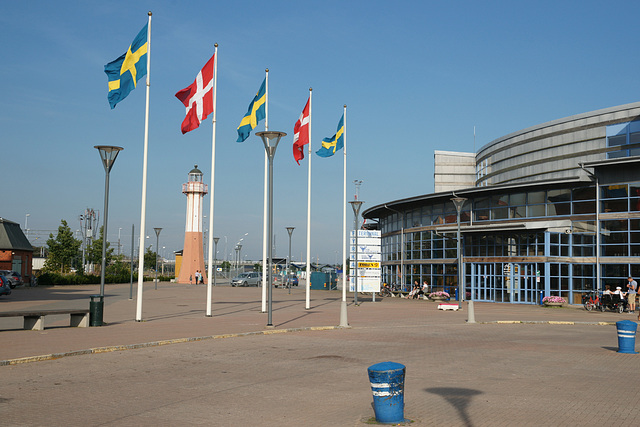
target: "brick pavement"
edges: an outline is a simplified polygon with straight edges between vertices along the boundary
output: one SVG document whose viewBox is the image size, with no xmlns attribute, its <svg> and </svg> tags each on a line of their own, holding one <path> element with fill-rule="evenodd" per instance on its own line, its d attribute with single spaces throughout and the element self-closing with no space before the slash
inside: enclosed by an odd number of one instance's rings
<svg viewBox="0 0 640 427">
<path fill-rule="evenodd" d="M 476 303 L 476 321 L 575 322 L 571 324 L 509 324 L 493 323 L 465 324 L 466 312 L 443 312 L 435 309 L 436 303 L 389 298 L 375 304 L 366 301 L 359 307 L 349 306 L 349 329 L 311 330 L 265 335 L 251 335 L 64 358 L 42 362 L 1 366 L 0 401 L 3 425 L 172 425 L 359 426 L 373 416 L 366 367 L 388 359 L 407 365 L 405 415 L 417 425 L 499 426 L 504 425 L 636 425 L 640 406 L 635 378 L 629 376 L 628 369 L 638 363 L 640 355 L 618 354 L 615 327 L 596 324 L 634 318 L 632 314 L 592 313 L 579 309 Z M 161 284 L 159 291 L 145 290 L 144 323 L 134 322 L 135 301 L 128 301 L 128 285 L 107 286 L 106 326 L 98 328 L 54 327 L 41 332 L 21 330 L 0 322 L 0 360 L 113 345 L 138 344 L 161 340 L 265 331 L 266 314 L 260 312 L 260 293 L 256 288 L 215 288 L 214 318 L 204 318 L 203 287 Z M 296 288 L 290 297 L 283 289 L 274 290 L 273 320 L 277 330 L 339 324 L 339 292 L 312 291 L 312 310 L 304 310 L 304 291 Z M 93 289 L 73 288 L 16 289 L 10 300 L 0 300 L 0 310 L 85 304 Z M 64 318 L 53 323 L 63 325 Z"/>
</svg>

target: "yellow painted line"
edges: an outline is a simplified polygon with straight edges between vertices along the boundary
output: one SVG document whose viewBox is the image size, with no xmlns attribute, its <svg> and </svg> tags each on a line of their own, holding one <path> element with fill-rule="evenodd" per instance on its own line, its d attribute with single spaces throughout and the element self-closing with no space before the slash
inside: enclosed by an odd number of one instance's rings
<svg viewBox="0 0 640 427">
<path fill-rule="evenodd" d="M 575 322 L 569 321 L 548 321 L 549 324 L 566 325 L 575 325 Z"/>
<path fill-rule="evenodd" d="M 224 334 L 208 336 L 182 338 L 127 345 L 118 345 L 86 349 L 67 352 L 17 358 L 4 360 L 0 360 L 0 366 L 16 365 L 20 364 L 51 360 L 73 356 L 91 354 L 96 354 L 137 349 L 189 342 L 201 341 L 211 339 L 237 338 L 245 336 L 268 335 L 293 332 L 312 331 L 319 331 L 339 329 L 346 329 L 338 326 L 320 326 L 316 327 L 308 327 L 284 329 L 276 329 L 242 333 Z"/>
</svg>

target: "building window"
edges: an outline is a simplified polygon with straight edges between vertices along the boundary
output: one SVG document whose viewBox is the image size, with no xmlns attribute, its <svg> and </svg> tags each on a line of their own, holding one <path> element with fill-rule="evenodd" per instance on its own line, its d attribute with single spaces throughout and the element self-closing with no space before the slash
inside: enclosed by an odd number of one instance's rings
<svg viewBox="0 0 640 427">
<path fill-rule="evenodd" d="M 607 146 L 612 148 L 615 150 L 607 152 L 607 158 L 609 159 L 633 156 L 640 155 L 640 121 L 634 121 L 630 122 L 606 126 L 607 141 Z"/>
</svg>

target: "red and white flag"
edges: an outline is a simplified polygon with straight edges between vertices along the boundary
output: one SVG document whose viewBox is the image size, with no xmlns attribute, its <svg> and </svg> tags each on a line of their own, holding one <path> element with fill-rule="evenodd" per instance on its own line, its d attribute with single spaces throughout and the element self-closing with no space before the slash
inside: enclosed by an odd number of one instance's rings
<svg viewBox="0 0 640 427">
<path fill-rule="evenodd" d="M 294 125 L 293 154 L 294 158 L 299 166 L 299 161 L 304 158 L 303 146 L 309 143 L 309 132 L 310 112 L 309 114 L 310 106 L 310 98 L 309 98 L 298 120 Z"/>
<path fill-rule="evenodd" d="M 194 82 L 186 88 L 179 91 L 174 95 L 186 106 L 186 116 L 182 123 L 181 128 L 183 134 L 184 134 L 199 127 L 200 123 L 207 118 L 207 116 L 213 112 L 213 84 L 215 53 L 198 74 Z"/>
</svg>

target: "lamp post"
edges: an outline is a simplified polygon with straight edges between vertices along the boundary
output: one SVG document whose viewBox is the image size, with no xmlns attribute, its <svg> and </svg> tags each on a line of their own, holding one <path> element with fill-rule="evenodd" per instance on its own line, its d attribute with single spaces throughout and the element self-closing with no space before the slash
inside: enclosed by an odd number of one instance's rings
<svg viewBox="0 0 640 427">
<path fill-rule="evenodd" d="M 213 270 L 213 286 L 217 286 L 216 285 L 217 266 L 216 268 L 217 261 L 217 246 L 219 239 L 219 237 L 215 237 L 213 238 L 214 244 L 214 262 L 212 272 Z"/>
<path fill-rule="evenodd" d="M 241 250 L 242 246 L 241 244 L 237 244 L 236 249 L 236 276 L 240 274 L 241 256 Z"/>
<path fill-rule="evenodd" d="M 354 304 L 358 306 L 357 292 L 358 294 L 358 222 L 359 212 L 362 205 L 363 201 L 356 200 L 348 202 L 351 204 L 354 214 L 354 224 L 355 244 L 355 248 L 354 255 L 355 259 L 354 266 Z"/>
<path fill-rule="evenodd" d="M 28 217 L 31 215 L 28 213 L 26 213 L 25 218 L 25 227 L 26 237 L 28 241 L 29 230 L 28 225 Z"/>
<path fill-rule="evenodd" d="M 450 199 L 453 202 L 457 212 L 457 254 L 458 276 L 458 286 L 459 292 L 458 301 L 461 302 L 465 300 L 466 295 L 464 279 L 464 266 L 462 265 L 461 242 L 461 211 L 463 206 L 467 199 L 460 197 L 454 197 Z"/>
<path fill-rule="evenodd" d="M 100 297 L 104 298 L 105 271 L 106 265 L 106 252 L 108 216 L 109 186 L 109 175 L 115 161 L 119 153 L 124 148 L 116 146 L 94 146 L 99 152 L 105 171 L 105 191 L 104 204 L 103 227 L 102 257 L 101 268 Z M 102 326 L 102 318 L 98 321 Z"/>
<path fill-rule="evenodd" d="M 272 320 L 272 302 L 273 268 L 273 161 L 280 138 L 285 137 L 287 133 L 275 131 L 264 131 L 255 133 L 262 139 L 268 160 L 268 262 L 269 266 L 268 277 L 268 320 L 267 327 L 273 327 Z"/>
<path fill-rule="evenodd" d="M 289 252 L 287 270 L 287 281 L 291 271 L 290 272 L 291 259 L 291 253 L 292 243 L 291 245 L 292 234 L 295 228 L 296 227 L 286 227 L 287 231 L 289 235 Z M 288 286 L 289 291 L 289 295 L 291 292 L 291 286 Z"/>
<path fill-rule="evenodd" d="M 155 279 L 155 290 L 157 290 L 158 278 L 158 261 L 159 241 L 159 235 L 162 229 L 163 228 L 154 228 L 154 230 L 156 234 L 157 239 L 156 246 L 156 252 Z"/>
</svg>

